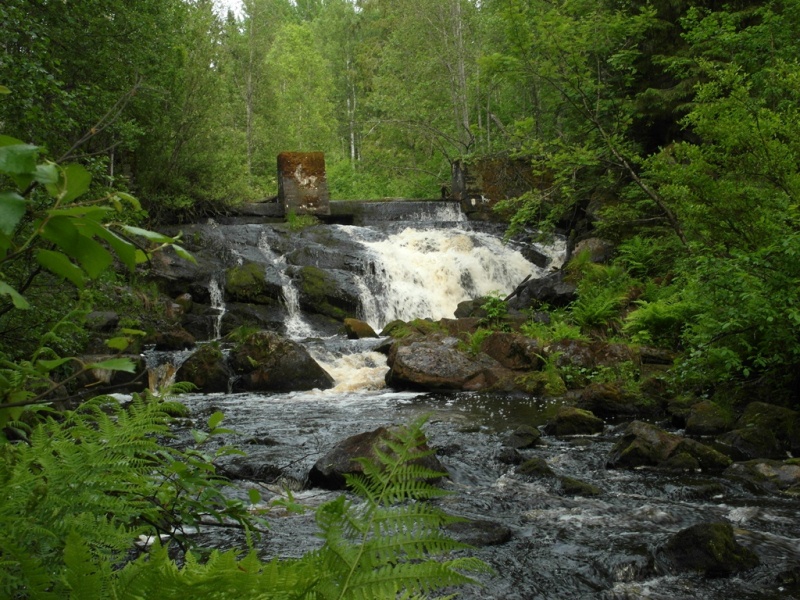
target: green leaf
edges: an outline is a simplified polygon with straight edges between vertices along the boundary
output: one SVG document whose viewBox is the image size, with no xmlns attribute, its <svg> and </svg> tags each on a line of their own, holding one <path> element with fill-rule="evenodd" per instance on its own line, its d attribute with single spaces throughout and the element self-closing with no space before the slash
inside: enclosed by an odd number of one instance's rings
<svg viewBox="0 0 800 600">
<path fill-rule="evenodd" d="M 250 488 L 248 491 L 248 496 L 251 504 L 257 504 L 261 499 L 261 495 L 258 490 L 254 488 Z"/>
<path fill-rule="evenodd" d="M 135 373 L 136 367 L 135 363 L 131 360 L 127 358 L 114 358 L 87 365 L 87 368 L 94 369 L 103 369 L 115 371 L 122 371 L 131 373 Z"/>
<path fill-rule="evenodd" d="M 112 264 L 113 260 L 109 252 L 90 237 L 81 234 L 75 225 L 87 226 L 91 228 L 93 221 L 89 219 L 83 220 L 62 216 L 56 216 L 48 220 L 41 234 L 43 238 L 56 244 L 68 255 L 77 260 L 90 277 L 95 278 Z"/>
<path fill-rule="evenodd" d="M 110 348 L 116 350 L 122 351 L 126 349 L 130 344 L 130 340 L 125 337 L 115 337 L 109 339 L 105 341 L 105 345 Z"/>
<path fill-rule="evenodd" d="M 0 85 L 0 95 L 6 95 L 11 94 L 11 90 L 8 87 Z"/>
<path fill-rule="evenodd" d="M 196 260 L 191 253 L 190 253 L 178 244 L 171 244 L 171 246 L 175 251 L 178 256 L 184 259 L 196 264 Z"/>
<path fill-rule="evenodd" d="M 85 277 L 83 271 L 71 262 L 68 257 L 61 253 L 56 251 L 46 250 L 40 250 L 36 256 L 37 262 L 54 274 L 68 280 L 73 283 L 76 287 L 83 288 L 85 281 Z"/>
<path fill-rule="evenodd" d="M 123 192 L 115 192 L 115 196 L 120 200 L 127 202 L 132 205 L 134 209 L 141 210 L 141 205 L 137 198 L 127 193 Z"/>
<path fill-rule="evenodd" d="M 53 209 L 47 212 L 50 216 L 83 216 L 97 221 L 113 210 L 112 208 L 105 206 L 72 206 L 74 207 Z"/>
<path fill-rule="evenodd" d="M 24 198 L 15 192 L 7 191 L 0 193 L 0 232 L 11 236 L 25 212 L 26 208 L 26 202 Z"/>
<path fill-rule="evenodd" d="M 18 145 L 23 145 L 24 143 L 23 141 L 13 137 L 4 135 L 0 135 L 0 147 Z"/>
<path fill-rule="evenodd" d="M 6 295 L 10 296 L 15 307 L 19 309 L 29 309 L 30 307 L 29 303 L 25 300 L 26 299 L 10 286 L 4 282 L 0 280 L 0 294 Z"/>
<path fill-rule="evenodd" d="M 209 429 L 214 430 L 222 421 L 225 415 L 221 411 L 217 411 L 209 417 L 208 423 Z"/>
<path fill-rule="evenodd" d="M 27 175 L 35 173 L 38 154 L 38 147 L 30 144 L 14 144 L 8 145 L 0 146 L 0 172 L 12 175 Z"/>
<path fill-rule="evenodd" d="M 169 244 L 174 242 L 173 238 L 160 233 L 147 230 L 133 226 L 123 225 L 124 230 L 131 234 L 140 236 L 152 241 L 160 243 L 165 243 Z"/>
<path fill-rule="evenodd" d="M 52 163 L 48 163 L 44 164 L 36 165 L 36 172 L 34 179 L 39 183 L 46 185 L 58 183 L 59 173 L 57 166 Z"/>
<path fill-rule="evenodd" d="M 66 202 L 70 202 L 88 191 L 91 181 L 91 175 L 82 165 L 76 164 L 70 164 L 63 168 L 64 184 L 64 189 L 65 193 L 62 200 Z"/>
<path fill-rule="evenodd" d="M 46 372 L 52 371 L 60 366 L 69 362 L 73 359 L 69 357 L 64 358 L 49 360 L 37 360 L 37 366 L 42 366 Z"/>
<path fill-rule="evenodd" d="M 141 330 L 125 328 L 121 328 L 121 333 L 123 333 L 127 335 L 140 336 L 146 336 L 147 332 Z"/>
<path fill-rule="evenodd" d="M 137 263 L 136 256 L 136 248 L 129 242 L 121 238 L 102 224 L 86 219 L 81 222 L 81 227 L 86 234 L 96 236 L 109 244 L 119 258 L 132 273 Z"/>
</svg>

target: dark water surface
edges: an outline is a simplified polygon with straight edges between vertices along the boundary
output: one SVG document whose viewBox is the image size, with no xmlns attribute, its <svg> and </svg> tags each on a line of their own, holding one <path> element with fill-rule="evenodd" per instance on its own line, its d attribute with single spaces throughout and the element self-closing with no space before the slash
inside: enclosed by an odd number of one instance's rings
<svg viewBox="0 0 800 600">
<path fill-rule="evenodd" d="M 474 519 L 494 520 L 512 529 L 511 541 L 470 551 L 494 567 L 496 575 L 483 577 L 485 587 L 463 590 L 461 598 L 506 599 L 564 598 L 745 599 L 800 598 L 796 581 L 800 574 L 800 501 L 786 497 L 759 497 L 722 478 L 699 473 L 666 474 L 648 470 L 607 470 L 603 465 L 620 427 L 609 426 L 602 436 L 565 440 L 543 437 L 547 445 L 520 452 L 527 457 L 542 456 L 556 473 L 600 486 L 604 493 L 592 498 L 563 496 L 558 479 L 529 479 L 514 473 L 514 467 L 496 461 L 504 435 L 521 423 L 542 424 L 555 405 L 532 398 L 468 394 L 414 394 L 384 390 L 340 391 L 268 395 L 191 395 L 182 397 L 198 423 L 217 409 L 226 413 L 224 424 L 238 432 L 227 441 L 243 449 L 263 473 L 303 480 L 314 462 L 342 438 L 384 425 L 406 423 L 423 413 L 431 414 L 425 431 L 451 476 L 446 485 L 454 494 L 441 501 L 445 510 Z M 654 560 L 657 548 L 672 534 L 698 522 L 726 520 L 733 525 L 739 542 L 757 552 L 763 565 L 740 576 L 721 579 L 661 572 Z M 263 556 L 300 556 L 317 545 L 312 511 L 300 516 L 272 512 L 269 532 L 257 545 Z M 333 497 L 333 493 L 315 489 L 296 492 L 295 499 L 312 508 Z M 242 498 L 248 487 L 257 487 L 267 501 L 278 496 L 279 488 L 261 483 L 240 482 Z M 242 544 L 234 535 L 216 533 L 211 543 L 221 546 Z"/>
</svg>

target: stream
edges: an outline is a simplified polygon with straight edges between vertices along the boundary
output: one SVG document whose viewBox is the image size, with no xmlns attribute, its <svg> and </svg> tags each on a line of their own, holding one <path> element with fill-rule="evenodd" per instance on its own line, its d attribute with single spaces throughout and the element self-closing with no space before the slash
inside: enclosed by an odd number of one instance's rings
<svg viewBox="0 0 800 600">
<path fill-rule="evenodd" d="M 591 498 L 564 496 L 556 479 L 530 479 L 514 473 L 514 467 L 497 461 L 503 437 L 521 423 L 542 425 L 558 404 L 530 397 L 469 393 L 427 394 L 382 389 L 382 356 L 355 342 L 335 341 L 333 353 L 318 339 L 315 354 L 327 354 L 326 368 L 337 376 L 338 386 L 330 391 L 283 394 L 188 395 L 182 397 L 199 423 L 216 410 L 225 412 L 225 425 L 238 432 L 227 442 L 244 450 L 259 482 L 237 480 L 236 491 L 245 500 L 248 487 L 257 487 L 265 500 L 262 507 L 283 494 L 279 482 L 302 482 L 314 462 L 342 438 L 382 426 L 407 423 L 423 414 L 429 415 L 425 432 L 450 476 L 444 486 L 453 493 L 439 502 L 446 511 L 475 520 L 489 520 L 511 530 L 511 539 L 505 543 L 477 548 L 469 552 L 490 564 L 497 574 L 483 577 L 484 587 L 462 589 L 460 598 L 521 600 L 562 598 L 747 599 L 796 598 L 797 588 L 785 588 L 780 575 L 797 569 L 800 552 L 800 526 L 797 520 L 798 501 L 788 498 L 755 496 L 728 480 L 704 474 L 668 474 L 651 470 L 607 470 L 603 464 L 621 425 L 608 425 L 603 435 L 562 440 L 544 436 L 545 445 L 520 452 L 526 457 L 542 456 L 555 472 L 600 486 L 603 494 Z M 661 573 L 654 565 L 655 549 L 671 535 L 697 522 L 727 520 L 734 526 L 739 542 L 757 552 L 763 565 L 743 575 L 708 580 L 698 575 Z M 337 495 L 320 489 L 295 491 L 294 499 L 313 510 L 303 515 L 269 514 L 270 530 L 256 547 L 264 557 L 301 555 L 316 546 L 313 508 Z M 229 531 L 213 531 L 206 542 L 217 547 L 245 547 L 242 538 Z M 232 459 L 229 467 L 235 472 L 239 459 Z"/>
</svg>

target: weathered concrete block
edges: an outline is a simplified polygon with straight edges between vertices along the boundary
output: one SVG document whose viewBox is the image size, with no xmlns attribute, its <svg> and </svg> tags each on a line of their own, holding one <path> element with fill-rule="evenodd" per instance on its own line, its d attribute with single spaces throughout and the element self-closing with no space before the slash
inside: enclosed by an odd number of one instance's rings
<svg viewBox="0 0 800 600">
<path fill-rule="evenodd" d="M 286 213 L 318 215 L 330 215 L 329 194 L 326 176 L 324 154 L 320 152 L 285 152 L 278 155 L 278 177 L 279 191 L 278 198 Z"/>
</svg>

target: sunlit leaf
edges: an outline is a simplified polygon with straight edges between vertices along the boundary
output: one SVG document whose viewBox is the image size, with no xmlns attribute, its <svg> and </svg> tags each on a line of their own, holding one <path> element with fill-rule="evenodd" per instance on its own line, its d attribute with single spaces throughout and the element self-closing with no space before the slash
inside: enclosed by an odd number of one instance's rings
<svg viewBox="0 0 800 600">
<path fill-rule="evenodd" d="M 216 411 L 216 412 L 212 414 L 209 418 L 208 423 L 209 429 L 213 430 L 221 423 L 224 418 L 224 414 L 220 411 Z"/>
<path fill-rule="evenodd" d="M 130 340 L 125 337 L 114 337 L 116 338 L 111 338 L 105 341 L 105 345 L 110 348 L 116 350 L 122 351 L 126 349 L 130 344 Z"/>
<path fill-rule="evenodd" d="M 47 185 L 57 183 L 59 176 L 57 165 L 50 163 L 37 165 L 34 179 L 39 183 Z"/>
<path fill-rule="evenodd" d="M 12 175 L 17 174 L 21 175 L 34 173 L 36 169 L 36 164 L 38 153 L 38 147 L 30 144 L 15 144 L 11 145 L 0 145 L 0 172 Z"/>
<path fill-rule="evenodd" d="M 0 85 L 0 95 L 7 95 L 11 93 L 11 91 L 8 87 Z"/>
<path fill-rule="evenodd" d="M 152 241 L 160 243 L 173 243 L 173 238 L 160 233 L 133 226 L 123 225 L 123 229 L 127 232 L 134 235 L 140 236 Z"/>
<path fill-rule="evenodd" d="M 131 373 L 135 373 L 136 367 L 135 363 L 131 360 L 127 358 L 112 358 L 114 359 L 109 359 L 87 365 L 87 368 L 96 369 L 103 369 L 115 371 L 122 371 Z"/>
<path fill-rule="evenodd" d="M 68 357 L 67 358 L 63 358 L 51 360 L 37 360 L 37 366 L 43 367 L 45 371 L 49 372 L 69 362 L 74 359 Z"/>
<path fill-rule="evenodd" d="M 76 164 L 70 164 L 63 168 L 63 174 L 65 181 L 65 194 L 62 201 L 70 202 L 88 191 L 91 181 L 91 175 L 82 165 Z"/>
<path fill-rule="evenodd" d="M 184 259 L 196 264 L 196 260 L 193 255 L 186 250 L 178 244 L 171 244 L 171 246 L 174 250 L 178 256 Z"/>
</svg>

